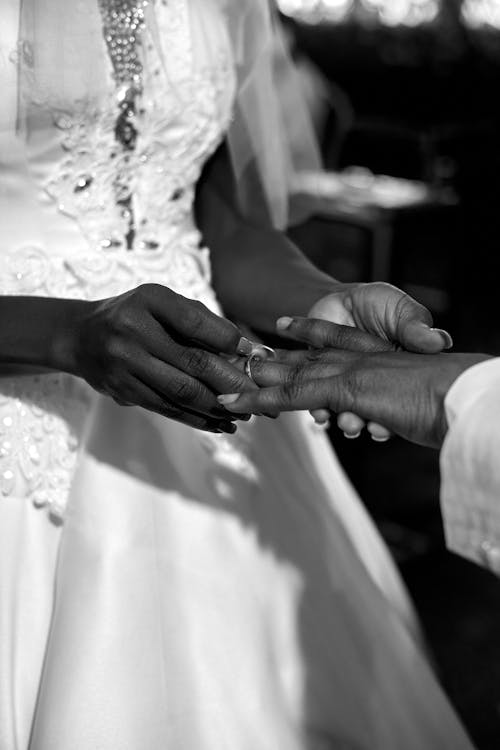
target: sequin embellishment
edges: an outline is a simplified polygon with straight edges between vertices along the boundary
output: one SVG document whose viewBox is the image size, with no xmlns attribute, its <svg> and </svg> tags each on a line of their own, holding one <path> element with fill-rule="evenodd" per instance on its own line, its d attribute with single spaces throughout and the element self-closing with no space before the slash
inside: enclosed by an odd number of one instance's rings
<svg viewBox="0 0 500 750">
<path fill-rule="evenodd" d="M 143 68 L 139 52 L 142 32 L 145 26 L 145 11 L 149 0 L 142 0 L 138 3 L 134 0 L 98 0 L 103 22 L 103 32 L 112 64 L 117 88 L 118 114 L 114 130 L 115 138 L 125 151 L 133 151 L 136 146 L 138 132 L 136 120 L 138 101 L 142 93 L 142 84 Z M 131 190 L 127 182 L 116 180 L 116 201 L 122 210 L 122 216 L 129 222 L 126 237 L 127 248 L 132 250 L 135 232 Z"/>
</svg>

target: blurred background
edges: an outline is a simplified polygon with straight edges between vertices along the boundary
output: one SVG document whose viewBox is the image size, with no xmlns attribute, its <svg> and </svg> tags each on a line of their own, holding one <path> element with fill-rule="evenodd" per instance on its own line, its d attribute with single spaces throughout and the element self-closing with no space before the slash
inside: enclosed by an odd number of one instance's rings
<svg viewBox="0 0 500 750">
<path fill-rule="evenodd" d="M 499 278 L 500 210 L 500 0 L 278 0 L 285 32 L 299 66 L 328 172 L 302 174 L 300 190 L 309 202 L 313 218 L 290 233 L 315 263 L 342 281 L 387 280 L 412 294 L 432 311 L 436 324 L 451 331 L 457 350 L 500 354 Z M 442 682 L 480 750 L 500 749 L 500 582 L 489 573 L 445 551 L 439 508 L 439 470 L 437 453 L 398 441 L 379 446 L 365 437 L 347 442 L 334 426 L 330 437 L 345 467 L 393 551 L 416 602 Z"/>
</svg>

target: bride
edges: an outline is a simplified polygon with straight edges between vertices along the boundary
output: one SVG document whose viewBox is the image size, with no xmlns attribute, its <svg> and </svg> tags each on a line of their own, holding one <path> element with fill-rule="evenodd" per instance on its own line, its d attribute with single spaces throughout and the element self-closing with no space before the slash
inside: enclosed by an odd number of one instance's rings
<svg viewBox="0 0 500 750">
<path fill-rule="evenodd" d="M 217 394 L 255 387 L 231 360 L 251 351 L 251 343 L 220 312 L 266 333 L 280 315 L 314 313 L 429 352 L 443 349 L 442 334 L 429 328 L 429 314 L 395 289 L 374 285 L 345 287 L 313 268 L 278 230 L 287 220 L 286 178 L 293 161 L 286 149 L 286 125 L 303 116 L 300 109 L 281 121 L 270 68 L 271 25 L 267 0 L 4 0 L 0 33 L 0 212 L 0 312 L 0 493 L 0 750 L 304 750 L 312 748 L 371 750 L 463 750 L 471 746 L 426 662 L 411 605 L 385 549 L 322 435 L 306 414 L 283 415 L 279 420 L 236 418 L 217 403 Z"/>
</svg>

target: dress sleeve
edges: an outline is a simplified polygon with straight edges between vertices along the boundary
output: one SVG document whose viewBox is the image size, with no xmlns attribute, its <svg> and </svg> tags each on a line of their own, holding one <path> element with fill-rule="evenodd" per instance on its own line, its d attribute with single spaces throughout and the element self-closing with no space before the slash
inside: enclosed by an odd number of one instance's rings
<svg viewBox="0 0 500 750">
<path fill-rule="evenodd" d="M 447 544 L 450 550 L 484 566 L 500 576 L 500 358 L 494 358 L 471 368 L 455 381 L 446 397 L 445 406 L 449 429 L 441 455 L 441 503 Z"/>
</svg>

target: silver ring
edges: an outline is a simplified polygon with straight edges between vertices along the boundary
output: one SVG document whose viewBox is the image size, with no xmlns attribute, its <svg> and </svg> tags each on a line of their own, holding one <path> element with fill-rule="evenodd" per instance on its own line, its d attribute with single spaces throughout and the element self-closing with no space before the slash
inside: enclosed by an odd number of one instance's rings
<svg viewBox="0 0 500 750">
<path fill-rule="evenodd" d="M 255 344 L 250 355 L 247 358 L 245 364 L 245 374 L 255 383 L 251 369 L 253 359 L 266 360 L 270 358 L 274 359 L 276 357 L 276 353 L 274 349 L 265 345 L 261 344 Z"/>
<path fill-rule="evenodd" d="M 251 380 L 255 383 L 251 369 L 251 363 L 255 356 L 254 354 L 250 354 L 247 358 L 246 362 L 245 363 L 245 373 L 249 378 Z"/>
</svg>

